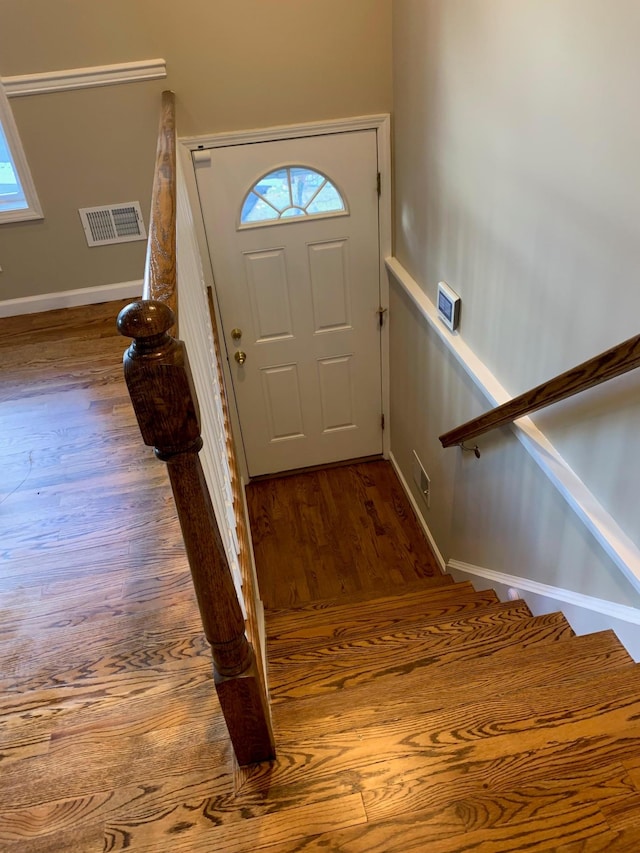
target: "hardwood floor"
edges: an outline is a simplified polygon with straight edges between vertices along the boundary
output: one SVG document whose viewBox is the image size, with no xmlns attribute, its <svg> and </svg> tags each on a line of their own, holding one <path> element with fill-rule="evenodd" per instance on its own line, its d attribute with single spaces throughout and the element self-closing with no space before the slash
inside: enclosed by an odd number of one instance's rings
<svg viewBox="0 0 640 853">
<path fill-rule="evenodd" d="M 0 410 L 2 562 L 0 569 L 0 851 L 26 853 L 125 851 L 132 853 L 332 853 L 566 853 L 640 850 L 640 671 L 610 631 L 578 638 L 558 613 L 533 619 L 523 602 L 499 603 L 494 595 L 442 577 L 385 462 L 256 483 L 248 495 L 256 520 L 256 552 L 265 596 L 273 715 L 278 757 L 273 763 L 238 769 L 233 760 L 212 681 L 211 668 L 164 468 L 142 444 L 121 377 L 123 343 L 113 328 L 118 305 L 110 304 L 0 321 Z"/>
<path fill-rule="evenodd" d="M 124 843 L 119 821 L 147 816 L 130 840 L 154 839 L 154 818 L 193 796 L 233 793 L 234 767 L 213 686 L 210 654 L 204 639 L 165 469 L 142 444 L 122 378 L 123 339 L 114 330 L 119 303 L 0 320 L 0 442 L 3 472 L 1 491 L 0 647 L 2 696 L 0 702 L 0 849 L 22 851 L 102 851 Z"/>
<path fill-rule="evenodd" d="M 406 497 L 389 463 L 381 460 L 251 482 L 246 490 L 260 585 L 266 608 L 277 608 L 360 593 L 384 592 L 417 584 L 424 587 L 445 582 Z"/>
</svg>

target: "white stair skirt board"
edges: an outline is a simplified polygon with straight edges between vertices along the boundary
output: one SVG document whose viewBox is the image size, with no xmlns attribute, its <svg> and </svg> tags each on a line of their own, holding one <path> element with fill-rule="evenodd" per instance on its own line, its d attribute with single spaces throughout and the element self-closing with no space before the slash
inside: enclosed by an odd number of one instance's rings
<svg viewBox="0 0 640 853">
<path fill-rule="evenodd" d="M 392 452 L 390 452 L 388 457 L 395 472 L 412 507 L 416 517 L 424 533 L 442 572 L 446 572 L 446 563 L 443 556 L 440 551 L 424 517 L 422 509 L 415 498 Z"/>
<path fill-rule="evenodd" d="M 544 434 L 529 417 L 522 417 L 509 426 L 519 441 L 544 472 L 603 549 L 635 588 L 640 591 L 640 549 L 623 531 L 612 516 L 606 511 Z M 450 353 L 485 396 L 492 407 L 508 402 L 512 398 L 497 379 L 458 334 L 449 332 L 439 320 L 436 307 L 399 261 L 394 257 L 387 257 L 386 262 L 387 269 L 408 296 Z"/>
<path fill-rule="evenodd" d="M 421 508 L 415 498 L 392 453 L 389 453 L 389 459 L 409 500 L 426 537 L 443 572 L 447 572 L 457 581 L 471 580 L 477 590 L 494 589 L 502 601 L 510 599 L 509 590 L 516 590 L 519 598 L 523 598 L 535 616 L 560 610 L 576 633 L 580 635 L 609 629 L 613 629 L 624 646 L 636 662 L 640 661 L 640 610 L 630 607 L 535 581 L 480 567 L 453 559 L 446 563 L 429 528 Z"/>
<path fill-rule="evenodd" d="M 477 566 L 452 559 L 447 564 L 446 569 L 457 582 L 471 580 L 477 590 L 493 588 L 502 601 L 510 599 L 509 591 L 514 589 L 527 604 L 535 616 L 560 610 L 564 614 L 576 634 L 581 635 L 609 629 L 613 629 L 621 642 L 636 662 L 640 661 L 640 610 L 613 602 L 589 596 L 569 590 Z"/>
<path fill-rule="evenodd" d="M 0 317 L 9 317 L 46 311 L 92 304 L 129 298 L 133 300 L 141 298 L 143 286 L 142 280 L 131 281 L 45 294 L 36 295 L 0 301 Z"/>
</svg>

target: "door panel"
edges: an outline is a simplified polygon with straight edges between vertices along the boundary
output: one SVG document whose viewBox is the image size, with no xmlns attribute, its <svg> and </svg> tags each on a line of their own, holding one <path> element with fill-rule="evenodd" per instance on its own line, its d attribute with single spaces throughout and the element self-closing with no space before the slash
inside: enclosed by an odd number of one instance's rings
<svg viewBox="0 0 640 853">
<path fill-rule="evenodd" d="M 323 431 L 328 432 L 335 430 L 354 429 L 356 425 L 354 419 L 353 369 L 353 355 L 318 360 L 319 373 Z"/>
<path fill-rule="evenodd" d="M 251 476 L 382 453 L 379 303 L 377 160 L 376 132 L 371 130 L 212 149 L 210 159 L 196 158 L 196 175 L 210 251 L 249 472 Z M 316 191 L 312 182 L 293 184 L 306 168 L 318 171 Z M 337 216 L 326 211 L 338 195 L 322 176 L 326 176 L 345 202 Z M 241 211 L 251 217 L 272 216 L 266 224 L 240 223 Z M 283 214 L 268 204 L 285 208 L 288 179 L 291 205 Z M 241 351 L 247 356 L 241 365 L 233 357 Z M 230 336 L 234 328 L 242 330 L 240 339 Z M 318 211 L 319 216 L 308 216 L 305 211 Z"/>
<path fill-rule="evenodd" d="M 350 315 L 350 290 L 349 271 L 346 254 L 347 250 L 347 240 L 340 240 L 314 244 L 308 246 L 310 278 L 316 333 L 351 328 Z"/>
<path fill-rule="evenodd" d="M 285 253 L 284 249 L 276 249 L 268 251 L 244 253 L 247 282 L 257 343 L 293 336 L 291 314 L 291 307 Z"/>
<path fill-rule="evenodd" d="M 304 437 L 299 380 L 296 364 L 261 369 L 265 405 L 269 426 L 269 441 Z"/>
</svg>

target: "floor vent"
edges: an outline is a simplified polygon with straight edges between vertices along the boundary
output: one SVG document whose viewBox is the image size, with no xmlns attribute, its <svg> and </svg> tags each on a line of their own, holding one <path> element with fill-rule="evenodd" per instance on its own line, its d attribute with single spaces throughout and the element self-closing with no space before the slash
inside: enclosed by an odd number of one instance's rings
<svg viewBox="0 0 640 853">
<path fill-rule="evenodd" d="M 88 245 L 92 246 L 126 242 L 146 239 L 146 233 L 139 202 L 130 202 L 122 204 L 79 209 L 80 215 Z"/>
</svg>

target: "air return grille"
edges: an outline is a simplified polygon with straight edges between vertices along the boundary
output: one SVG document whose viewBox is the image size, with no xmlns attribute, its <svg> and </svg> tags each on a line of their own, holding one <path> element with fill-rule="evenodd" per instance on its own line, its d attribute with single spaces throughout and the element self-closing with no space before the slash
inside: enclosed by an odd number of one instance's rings
<svg viewBox="0 0 640 853">
<path fill-rule="evenodd" d="M 85 233 L 88 245 L 93 246 L 147 239 L 143 221 L 139 202 L 131 202 L 123 204 L 78 209 Z"/>
</svg>

